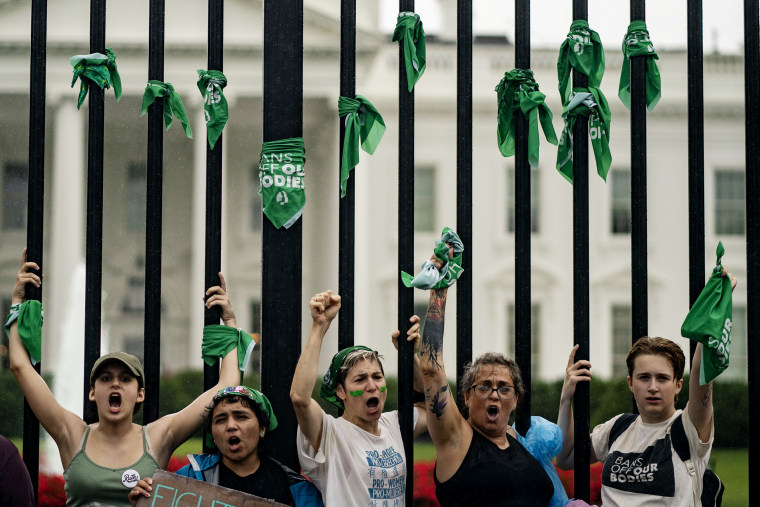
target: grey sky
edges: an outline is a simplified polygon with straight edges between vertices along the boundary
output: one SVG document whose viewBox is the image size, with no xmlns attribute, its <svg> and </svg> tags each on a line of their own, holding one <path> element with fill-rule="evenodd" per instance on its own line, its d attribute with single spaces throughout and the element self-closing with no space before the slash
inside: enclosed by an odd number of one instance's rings
<svg viewBox="0 0 760 507">
<path fill-rule="evenodd" d="M 706 52 L 740 53 L 743 46 L 743 2 L 739 0 L 704 0 L 703 5 L 703 39 Z M 656 49 L 674 49 L 685 48 L 687 43 L 687 0 L 659 0 L 647 2 L 646 18 L 648 28 Z M 572 0 L 533 0 L 531 4 L 531 44 L 536 47 L 559 47 L 572 21 Z M 618 0 L 589 0 L 588 5 L 590 26 L 599 33 L 605 47 L 619 46 L 630 21 L 629 2 Z M 509 0 L 473 0 L 474 32 L 482 34 L 506 34 L 513 41 L 514 29 L 514 2 Z M 442 25 L 442 5 L 456 5 L 455 0 L 415 0 L 415 9 L 423 20 L 426 32 L 435 33 Z M 381 0 L 381 17 L 385 31 L 392 31 L 398 7 L 398 0 Z"/>
</svg>

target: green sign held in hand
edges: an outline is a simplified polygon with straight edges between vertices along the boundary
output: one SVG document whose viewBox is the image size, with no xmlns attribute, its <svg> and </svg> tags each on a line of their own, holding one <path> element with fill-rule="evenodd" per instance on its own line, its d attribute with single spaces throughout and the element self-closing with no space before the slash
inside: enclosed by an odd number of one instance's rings
<svg viewBox="0 0 760 507">
<path fill-rule="evenodd" d="M 730 277 L 725 274 L 721 261 L 724 251 L 723 244 L 719 242 L 716 252 L 717 260 L 711 276 L 683 322 L 681 329 L 682 336 L 704 344 L 702 350 L 700 374 L 700 385 L 704 385 L 710 382 L 728 367 L 731 340 L 732 318 L 732 290 Z"/>
<path fill-rule="evenodd" d="M 338 100 L 338 111 L 340 117 L 345 117 L 345 129 L 341 165 L 341 176 L 340 185 L 342 198 L 346 193 L 346 186 L 350 171 L 359 163 L 359 149 L 360 139 L 362 149 L 371 155 L 376 149 L 385 132 L 386 128 L 382 117 L 374 106 L 364 97 L 357 94 L 355 99 L 341 96 Z"/>
<path fill-rule="evenodd" d="M 86 55 L 75 55 L 70 59 L 70 63 L 74 68 L 73 77 L 71 87 L 80 79 L 80 88 L 77 105 L 78 110 L 80 108 L 89 90 L 89 87 L 92 83 L 102 89 L 107 89 L 113 86 L 117 102 L 121 99 L 122 91 L 121 80 L 118 71 L 115 59 L 115 55 L 111 48 L 106 48 L 106 55 L 99 53 L 94 53 Z"/>
<path fill-rule="evenodd" d="M 658 57 L 651 42 L 645 22 L 640 20 L 631 22 L 622 44 L 622 49 L 624 57 L 622 68 L 618 95 L 625 106 L 630 110 L 630 78 L 631 74 L 630 65 L 631 57 L 646 57 L 646 66 L 645 70 L 646 80 L 646 102 L 648 111 L 652 111 L 660 99 L 661 95 L 661 83 L 659 70 L 655 61 Z"/>
<path fill-rule="evenodd" d="M 228 84 L 225 76 L 222 72 L 214 70 L 206 71 L 198 68 L 197 72 L 199 77 L 197 85 L 204 99 L 204 115 L 207 127 L 207 137 L 210 148 L 213 149 L 227 122 L 229 117 L 227 101 L 223 93 L 223 88 Z"/>
<path fill-rule="evenodd" d="M 188 138 L 192 138 L 192 132 L 183 103 L 179 95 L 171 84 L 155 80 L 149 80 L 144 93 L 140 116 L 146 114 L 150 105 L 154 103 L 157 98 L 163 97 L 163 115 L 166 129 L 168 130 L 172 122 L 172 116 L 176 117 L 181 123 L 185 133 Z"/>
</svg>

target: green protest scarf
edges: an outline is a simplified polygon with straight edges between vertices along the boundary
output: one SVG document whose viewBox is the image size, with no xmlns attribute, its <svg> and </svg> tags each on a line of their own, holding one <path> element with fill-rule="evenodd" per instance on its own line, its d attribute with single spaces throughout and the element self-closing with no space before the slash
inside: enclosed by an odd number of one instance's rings
<svg viewBox="0 0 760 507">
<path fill-rule="evenodd" d="M 77 105 L 78 110 L 80 108 L 89 90 L 89 87 L 92 83 L 102 89 L 107 89 L 113 86 L 117 102 L 120 100 L 122 93 L 122 86 L 115 59 L 115 55 L 111 48 L 106 48 L 106 55 L 99 53 L 94 53 L 86 55 L 76 55 L 70 58 L 70 63 L 74 68 L 73 77 L 71 87 L 80 79 L 80 88 Z"/>
<path fill-rule="evenodd" d="M 253 339 L 249 334 L 241 329 L 239 330 L 229 326 L 219 325 L 206 325 L 203 329 L 202 352 L 202 358 L 205 363 L 209 365 L 215 364 L 219 358 L 223 358 L 232 350 L 237 346 L 238 352 L 238 365 L 241 372 L 241 382 L 252 352 L 255 346 Z"/>
<path fill-rule="evenodd" d="M 655 61 L 658 57 L 651 42 L 645 21 L 639 20 L 630 23 L 622 44 L 624 59 L 619 86 L 619 97 L 626 107 L 630 110 L 630 57 L 646 57 L 646 102 L 648 111 L 652 111 L 660 99 L 661 95 L 661 83 L 659 70 Z"/>
<path fill-rule="evenodd" d="M 320 396 L 327 401 L 343 409 L 342 400 L 337 397 L 336 393 L 338 382 L 338 373 L 347 355 L 352 352 L 358 350 L 362 350 L 372 352 L 372 349 L 361 345 L 357 345 L 342 349 L 332 357 L 330 366 L 324 376 L 320 392 Z"/>
<path fill-rule="evenodd" d="M 421 272 L 415 277 L 401 270 L 402 283 L 407 287 L 413 287 L 425 290 L 447 288 L 454 284 L 463 272 L 462 263 L 463 243 L 459 237 L 452 229 L 445 227 L 442 232 L 441 240 L 435 240 L 434 256 L 445 263 L 439 272 L 432 260 L 426 260 L 422 265 Z M 448 259 L 449 247 L 446 243 L 452 243 L 454 258 Z"/>
<path fill-rule="evenodd" d="M 223 88 L 228 84 L 225 76 L 222 72 L 214 70 L 206 71 L 198 68 L 197 72 L 199 77 L 197 85 L 204 99 L 204 113 L 207 129 L 207 136 L 210 148 L 213 149 L 216 142 L 221 135 L 222 131 L 228 120 L 228 105 L 225 97 L 223 93 Z"/>
<path fill-rule="evenodd" d="M 399 41 L 403 40 L 405 67 L 408 85 L 408 92 L 412 91 L 416 83 L 421 77 L 425 70 L 426 64 L 426 58 L 425 35 L 422 23 L 418 14 L 411 12 L 399 12 L 397 19 L 397 24 L 392 37 L 392 41 Z"/>
<path fill-rule="evenodd" d="M 14 305 L 10 308 L 12 313 L 8 315 L 4 328 L 7 336 L 10 337 L 10 327 L 13 322 L 17 320 L 17 329 L 21 340 L 28 352 L 32 364 L 35 365 L 41 360 L 41 329 L 43 321 L 43 311 L 40 301 L 36 300 L 27 300 L 18 306 Z"/>
<path fill-rule="evenodd" d="M 179 95 L 170 83 L 166 83 L 156 80 L 149 80 L 143 96 L 141 111 L 140 116 L 146 114 L 150 105 L 154 103 L 157 98 L 163 97 L 163 113 L 166 130 L 168 130 L 172 122 L 172 116 L 176 117 L 181 123 L 187 137 L 192 139 L 192 132 L 183 103 Z"/>
<path fill-rule="evenodd" d="M 305 150 L 302 138 L 291 138 L 275 141 L 265 142 L 262 147 L 259 166 L 260 186 L 259 192 L 262 197 L 263 212 L 276 228 L 288 228 L 296 222 L 302 213 L 305 202 Z"/>
<path fill-rule="evenodd" d="M 338 100 L 338 111 L 340 117 L 345 117 L 345 130 L 341 166 L 341 178 L 340 185 L 342 198 L 346 193 L 346 185 L 350 172 L 359 162 L 359 143 L 361 138 L 361 146 L 363 150 L 371 155 L 376 149 L 385 132 L 386 128 L 382 117 L 374 106 L 364 97 L 357 94 L 355 99 L 340 96 Z"/>
<path fill-rule="evenodd" d="M 681 329 L 682 336 L 703 344 L 701 360 L 700 377 L 700 385 L 704 385 L 710 382 L 729 366 L 729 356 L 731 340 L 732 316 L 732 291 L 730 278 L 723 275 L 723 267 L 720 262 L 724 252 L 723 244 L 719 242 L 716 251 L 717 260 L 711 276 L 683 322 Z"/>
<path fill-rule="evenodd" d="M 532 70 L 515 69 L 505 73 L 504 77 L 495 89 L 497 93 L 498 123 L 497 132 L 498 146 L 503 156 L 508 157 L 515 154 L 515 127 L 513 121 L 514 113 L 519 110 L 528 120 L 528 153 L 530 166 L 537 169 L 539 160 L 539 144 L 538 123 L 540 122 L 547 141 L 556 146 L 558 142 L 552 123 L 552 113 L 544 101 L 546 96 L 539 91 L 539 87 L 534 78 Z"/>
<path fill-rule="evenodd" d="M 589 132 L 596 162 L 598 174 L 606 181 L 607 174 L 611 165 L 611 155 L 609 147 L 609 137 L 611 114 L 607 101 L 600 89 L 591 87 L 587 89 L 574 88 L 572 99 L 563 110 L 562 116 L 565 120 L 564 128 L 559 142 L 556 168 L 569 182 L 573 184 L 573 131 L 577 118 L 580 116 L 589 118 Z"/>
<path fill-rule="evenodd" d="M 605 67 L 605 59 L 603 47 L 597 33 L 589 28 L 588 22 L 584 20 L 574 20 L 570 26 L 570 30 L 561 46 L 557 63 L 559 82 L 559 91 L 563 106 L 569 101 L 571 89 L 570 83 L 571 67 L 588 76 L 588 88 L 600 87 Z"/>
</svg>

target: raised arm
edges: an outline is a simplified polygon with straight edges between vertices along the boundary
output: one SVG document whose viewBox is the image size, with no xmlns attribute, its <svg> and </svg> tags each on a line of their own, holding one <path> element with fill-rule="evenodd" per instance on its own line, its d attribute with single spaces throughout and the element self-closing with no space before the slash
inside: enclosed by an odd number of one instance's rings
<svg viewBox="0 0 760 507">
<path fill-rule="evenodd" d="M 413 315 L 410 319 L 411 326 L 407 332 L 407 341 L 414 341 L 414 355 L 413 390 L 418 393 L 424 393 L 424 383 L 418 355 L 419 351 L 420 333 L 419 334 L 420 324 L 420 320 L 417 315 Z M 414 429 L 414 436 L 417 436 L 427 431 L 427 415 L 424 401 L 420 401 L 413 404 L 418 410 L 417 424 Z M 391 335 L 394 346 L 398 351 L 398 340 L 401 331 L 397 330 Z"/>
<path fill-rule="evenodd" d="M 698 343 L 696 347 L 690 371 L 689 394 L 689 401 L 687 405 L 688 414 L 697 431 L 699 437 L 702 442 L 706 442 L 709 440 L 712 426 L 713 410 L 713 382 L 710 382 L 705 385 L 700 385 L 699 379 L 700 375 L 702 348 L 702 344 Z M 736 286 L 738 280 L 730 273 L 726 273 L 730 278 L 732 292 Z"/>
<path fill-rule="evenodd" d="M 216 385 L 203 393 L 190 404 L 179 412 L 162 417 L 148 426 L 152 443 L 157 454 L 157 459 L 162 468 L 166 466 L 170 457 L 176 448 L 193 435 L 202 424 L 203 417 L 215 394 L 222 388 L 240 383 L 240 374 L 237 347 L 234 347 L 222 360 L 220 370 L 219 380 Z M 226 290 L 226 283 L 224 277 L 220 271 L 220 286 L 211 287 L 206 292 L 205 305 L 208 309 L 217 306 L 221 308 L 221 317 L 224 324 L 233 328 L 237 326 L 235 314 Z"/>
<path fill-rule="evenodd" d="M 84 422 L 75 414 L 62 407 L 57 401 L 43 379 L 32 366 L 29 355 L 21 340 L 17 326 L 17 322 L 13 322 L 10 327 L 9 346 L 10 368 L 17 380 L 32 410 L 42 425 L 55 441 L 59 448 L 63 467 L 67 466 L 74 454 L 86 426 Z M 32 271 L 40 269 L 36 263 L 26 261 L 26 248 L 22 255 L 21 267 L 17 277 L 12 296 L 12 304 L 23 303 L 25 299 L 25 290 L 27 283 L 39 288 L 41 284 L 41 278 Z"/>
<path fill-rule="evenodd" d="M 340 296 L 335 295 L 329 290 L 312 297 L 309 304 L 312 318 L 311 330 L 296 367 L 291 387 L 290 396 L 301 431 L 309 442 L 313 449 L 318 450 L 321 444 L 322 428 L 322 410 L 318 403 L 311 397 L 316 380 L 319 357 L 323 339 L 332 321 L 339 311 L 341 304 Z"/>
<path fill-rule="evenodd" d="M 575 361 L 575 355 L 580 345 L 575 345 L 571 351 L 568 361 L 561 396 L 557 424 L 563 433 L 563 445 L 561 451 L 556 457 L 556 466 L 563 470 L 571 470 L 574 466 L 574 423 L 572 401 L 578 382 L 587 382 L 591 380 L 590 362 L 586 360 Z M 591 448 L 591 463 L 597 462 L 596 456 Z"/>
</svg>

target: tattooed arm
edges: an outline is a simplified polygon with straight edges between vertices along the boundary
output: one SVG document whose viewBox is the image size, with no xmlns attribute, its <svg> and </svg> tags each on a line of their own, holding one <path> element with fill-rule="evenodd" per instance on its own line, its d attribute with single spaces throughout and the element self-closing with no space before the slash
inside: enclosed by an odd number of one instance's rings
<svg viewBox="0 0 760 507">
<path fill-rule="evenodd" d="M 448 384 L 443 363 L 443 345 L 445 310 L 447 289 L 432 289 L 422 336 L 420 366 L 424 382 L 428 430 L 435 445 L 438 459 L 436 473 L 439 480 L 446 480 L 452 476 L 462 463 L 469 447 L 472 437 L 472 428 L 460 413 Z"/>
</svg>

